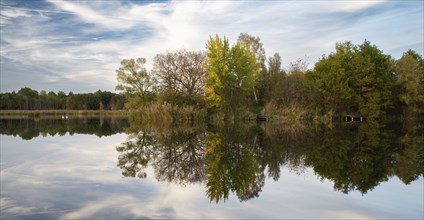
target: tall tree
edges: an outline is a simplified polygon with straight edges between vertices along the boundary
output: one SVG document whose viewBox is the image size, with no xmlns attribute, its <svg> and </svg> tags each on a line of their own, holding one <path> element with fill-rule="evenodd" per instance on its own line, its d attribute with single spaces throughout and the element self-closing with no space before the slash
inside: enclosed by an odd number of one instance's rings
<svg viewBox="0 0 424 220">
<path fill-rule="evenodd" d="M 284 70 L 282 68 L 282 61 L 281 57 L 279 53 L 275 53 L 272 57 L 269 57 L 268 62 L 268 74 L 272 75 L 285 74 Z"/>
<path fill-rule="evenodd" d="M 265 50 L 262 43 L 261 44 L 260 39 L 261 38 L 252 36 L 246 33 L 241 33 L 238 38 L 237 43 L 239 43 L 253 54 L 255 58 L 257 67 L 259 84 L 259 93 L 262 93 L 264 89 L 265 85 L 266 82 L 269 77 L 269 76 L 270 75 L 266 74 L 267 70 L 265 64 L 266 59 Z M 254 87 L 253 89 L 254 97 L 257 104 L 258 102 L 258 96 L 257 92 L 257 88 Z"/>
<path fill-rule="evenodd" d="M 144 66 L 146 62 L 146 58 L 139 58 L 135 60 L 133 59 L 126 59 L 122 60 L 120 68 L 116 70 L 118 83 L 115 90 L 124 91 L 128 99 L 127 108 L 137 108 L 145 102 L 148 98 L 147 93 L 151 91 L 152 83 L 152 78 L 149 74 L 147 70 Z"/>
<path fill-rule="evenodd" d="M 353 67 L 349 73 L 350 85 L 354 92 L 355 92 L 358 104 L 359 113 L 369 118 L 378 118 L 384 116 L 387 109 L 392 106 L 392 89 L 393 81 L 392 77 L 393 69 L 392 60 L 390 56 L 385 54 L 374 45 L 371 45 L 370 41 L 365 41 L 364 43 L 355 47 L 354 54 L 351 61 Z"/>
<path fill-rule="evenodd" d="M 398 98 L 407 109 L 414 111 L 418 111 L 418 106 L 424 102 L 424 85 L 422 84 L 424 76 L 424 72 L 422 64 L 423 61 L 421 56 L 410 50 L 403 55 L 396 63 L 396 85 L 399 91 Z"/>
<path fill-rule="evenodd" d="M 217 34 L 214 38 L 210 38 L 207 44 L 206 58 L 206 62 L 205 67 L 207 74 L 205 78 L 206 82 L 205 92 L 206 96 L 206 101 L 210 107 L 221 107 L 223 100 L 222 101 L 223 90 L 224 86 L 222 81 L 224 77 L 228 75 L 229 69 L 230 48 L 228 40 L 224 37 L 223 41 Z"/>
<path fill-rule="evenodd" d="M 384 116 L 385 111 L 391 107 L 392 103 L 392 87 L 393 83 L 392 74 L 393 70 L 391 57 L 385 54 L 374 45 L 367 41 L 362 44 L 355 46 L 348 42 L 336 44 L 336 52 L 326 57 L 325 56 L 316 63 L 312 77 L 313 83 L 323 97 L 324 102 L 323 104 L 324 108 L 333 108 L 340 113 L 358 113 L 369 118 L 378 118 Z"/>
<path fill-rule="evenodd" d="M 153 72 L 158 80 L 158 85 L 159 89 L 162 94 L 162 98 L 171 103 L 180 104 L 180 103 L 193 104 L 198 103 L 201 99 L 204 93 L 204 89 L 205 85 L 204 78 L 206 74 L 204 69 L 205 57 L 202 52 L 198 52 L 182 50 L 173 52 L 169 52 L 165 54 L 159 54 L 155 56 L 154 61 Z"/>
<path fill-rule="evenodd" d="M 254 55 L 252 53 L 239 43 L 230 48 L 227 39 L 221 40 L 217 35 L 213 38 L 211 37 L 207 44 L 206 61 L 206 86 L 205 90 L 206 94 L 206 98 L 210 106 L 222 107 L 226 110 L 236 110 L 249 101 L 249 96 L 253 94 L 253 90 L 258 74 L 256 62 Z"/>
<path fill-rule="evenodd" d="M 265 50 L 262 43 L 261 44 L 260 39 L 261 38 L 252 36 L 246 33 L 240 33 L 237 42 L 244 46 L 247 49 L 254 54 L 258 68 L 258 71 L 261 72 L 265 70 L 266 69 L 265 64 L 266 59 Z"/>
<path fill-rule="evenodd" d="M 280 82 L 284 81 L 286 77 L 286 73 L 285 72 L 282 68 L 282 62 L 281 57 L 279 53 L 275 53 L 272 57 L 269 57 L 268 62 L 268 70 L 266 71 L 262 75 L 260 82 L 258 84 L 259 96 L 260 104 L 269 103 L 273 94 L 279 90 L 277 86 Z"/>
<path fill-rule="evenodd" d="M 315 67 L 311 77 L 315 87 L 323 99 L 322 107 L 323 107 L 325 111 L 333 110 L 339 113 L 343 113 L 351 111 L 352 99 L 354 94 L 352 90 L 349 86 L 349 77 L 347 72 L 350 71 L 349 60 L 351 60 L 353 55 L 353 46 L 349 41 L 342 44 L 336 44 L 336 53 L 331 54 L 328 56 L 323 56 L 315 65 Z"/>
</svg>

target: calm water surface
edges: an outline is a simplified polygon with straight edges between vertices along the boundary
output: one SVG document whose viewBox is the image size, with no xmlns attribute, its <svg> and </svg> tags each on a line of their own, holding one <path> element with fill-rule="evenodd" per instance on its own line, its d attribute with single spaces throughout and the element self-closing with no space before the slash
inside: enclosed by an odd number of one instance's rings
<svg viewBox="0 0 424 220">
<path fill-rule="evenodd" d="M 422 125 L 394 123 L 385 126 L 369 122 L 358 124 L 341 124 L 334 127 L 278 126 L 266 124 L 206 125 L 148 125 L 130 121 L 126 118 L 107 117 L 103 118 L 71 118 L 64 120 L 59 118 L 37 119 L 0 119 L 1 157 L 1 219 L 90 219 L 201 218 L 250 218 L 254 219 L 281 218 L 392 219 L 424 219 L 423 173 L 424 157 Z"/>
</svg>

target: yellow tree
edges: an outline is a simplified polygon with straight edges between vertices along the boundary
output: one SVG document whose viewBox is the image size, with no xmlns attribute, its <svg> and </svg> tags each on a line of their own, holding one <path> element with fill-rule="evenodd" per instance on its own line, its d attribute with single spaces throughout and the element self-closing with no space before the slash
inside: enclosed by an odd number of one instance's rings
<svg viewBox="0 0 424 220">
<path fill-rule="evenodd" d="M 253 91 L 258 75 L 258 69 L 256 62 L 255 55 L 240 43 L 236 44 L 230 48 L 228 41 L 224 36 L 223 40 L 216 35 L 215 37 L 211 37 L 207 44 L 206 59 L 206 88 L 205 86 L 206 99 L 210 107 L 217 107 L 226 110 L 236 110 L 243 106 L 248 106 L 250 96 L 253 95 Z"/>
</svg>

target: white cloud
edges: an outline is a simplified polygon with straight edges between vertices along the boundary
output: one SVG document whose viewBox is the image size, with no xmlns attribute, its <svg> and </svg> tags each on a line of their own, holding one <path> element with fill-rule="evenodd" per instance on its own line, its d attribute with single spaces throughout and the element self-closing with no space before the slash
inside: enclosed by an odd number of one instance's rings
<svg viewBox="0 0 424 220">
<path fill-rule="evenodd" d="M 1 15 L 9 18 L 24 17 L 31 17 L 31 14 L 29 13 L 25 10 L 18 9 L 14 8 L 10 8 L 6 7 L 2 9 L 0 13 Z"/>
<path fill-rule="evenodd" d="M 339 2 L 335 2 L 331 5 L 334 7 L 330 9 L 330 11 L 337 12 L 354 12 L 366 9 L 383 3 L 387 1 L 379 0 L 367 0 L 369 1 L 363 0 L 359 0 L 361 1 L 350 1 L 346 2 L 346 1 Z"/>
<path fill-rule="evenodd" d="M 166 5 L 161 3 L 154 3 L 141 6 L 137 5 L 125 5 L 118 2 L 110 1 L 84 2 L 56 1 L 48 1 L 61 10 L 72 13 L 84 22 L 94 24 L 102 28 L 114 31 L 130 29 L 138 25 L 144 25 L 148 26 L 157 19 L 160 17 L 158 15 L 163 14 Z"/>
<path fill-rule="evenodd" d="M 17 9 L 13 8 L 9 8 L 5 7 L 0 10 L 0 27 L 2 27 L 10 23 L 12 19 L 22 17 L 31 17 L 31 14 L 24 10 Z"/>
<path fill-rule="evenodd" d="M 410 7 L 398 9 L 397 2 L 373 1 L 325 1 L 315 2 L 273 1 L 264 3 L 255 1 L 174 1 L 163 3 L 104 1 L 48 1 L 52 5 L 43 9 L 37 9 L 2 7 L 2 19 L 8 19 L 1 31 L 2 37 L 1 55 L 11 60 L 59 75 L 55 79 L 40 77 L 40 84 L 49 81 L 62 86 L 72 79 L 83 91 L 101 90 L 113 90 L 115 82 L 115 72 L 121 59 L 127 58 L 146 57 L 148 61 L 147 68 L 151 67 L 153 58 L 156 54 L 183 48 L 190 50 L 203 50 L 209 37 L 217 34 L 227 37 L 234 44 L 241 31 L 260 37 L 268 56 L 276 52 L 281 54 L 284 66 L 288 66 L 291 61 L 308 56 L 312 64 L 323 54 L 327 54 L 332 51 L 337 41 L 351 40 L 355 43 L 360 43 L 366 38 L 384 50 L 398 54 L 413 42 L 418 52 L 422 47 L 422 30 L 423 22 L 415 18 L 422 16 L 423 10 L 418 8 L 411 14 Z M 13 81 L 2 77 L 2 87 L 13 88 L 6 83 Z M 95 80 L 103 80 L 96 88 Z M 409 25 L 398 25 L 399 21 Z M 77 81 L 85 77 L 89 80 Z M 43 72 L 33 73 L 43 75 Z"/>
<path fill-rule="evenodd" d="M 6 197 L 1 197 L 3 198 L 0 198 L 1 209 L 2 215 L 8 214 L 6 215 L 11 216 L 24 215 L 30 213 L 37 208 L 33 207 L 25 207 L 19 206 L 16 202 L 11 199 Z"/>
</svg>

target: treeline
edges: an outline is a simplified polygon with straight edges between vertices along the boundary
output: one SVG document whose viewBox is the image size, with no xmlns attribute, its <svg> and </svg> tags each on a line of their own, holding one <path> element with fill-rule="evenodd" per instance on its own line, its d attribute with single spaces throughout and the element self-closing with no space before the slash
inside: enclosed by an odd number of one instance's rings
<svg viewBox="0 0 424 220">
<path fill-rule="evenodd" d="M 123 109 L 126 100 L 124 95 L 100 90 L 94 93 L 85 93 L 75 94 L 72 92 L 65 94 L 62 90 L 57 93 L 52 91 L 48 92 L 42 90 L 39 92 L 30 88 L 26 87 L 14 92 L 0 93 L 0 109 L 3 110 L 119 110 Z"/>
<path fill-rule="evenodd" d="M 210 38 L 206 45 L 206 51 L 190 51 L 182 50 L 156 55 L 153 61 L 153 69 L 147 70 L 144 66 L 146 62 L 145 58 L 123 60 L 117 72 L 118 85 L 116 89 L 124 92 L 128 101 L 125 107 L 151 114 L 151 109 L 165 111 L 172 106 L 193 106 L 190 111 L 206 111 L 221 118 L 230 119 L 251 117 L 257 114 L 263 114 L 279 120 L 290 118 L 294 120 L 328 118 L 350 114 L 363 116 L 372 119 L 384 118 L 389 115 L 413 115 L 420 114 L 424 108 L 424 68 L 422 56 L 411 50 L 406 51 L 400 59 L 395 59 L 367 41 L 359 45 L 354 45 L 350 42 L 341 42 L 336 44 L 336 51 L 328 55 L 323 55 L 311 70 L 306 61 L 301 59 L 291 63 L 288 68 L 282 68 L 282 57 L 277 53 L 267 59 L 260 38 L 241 33 L 235 45 L 230 45 L 228 39 L 217 36 Z"/>
</svg>

